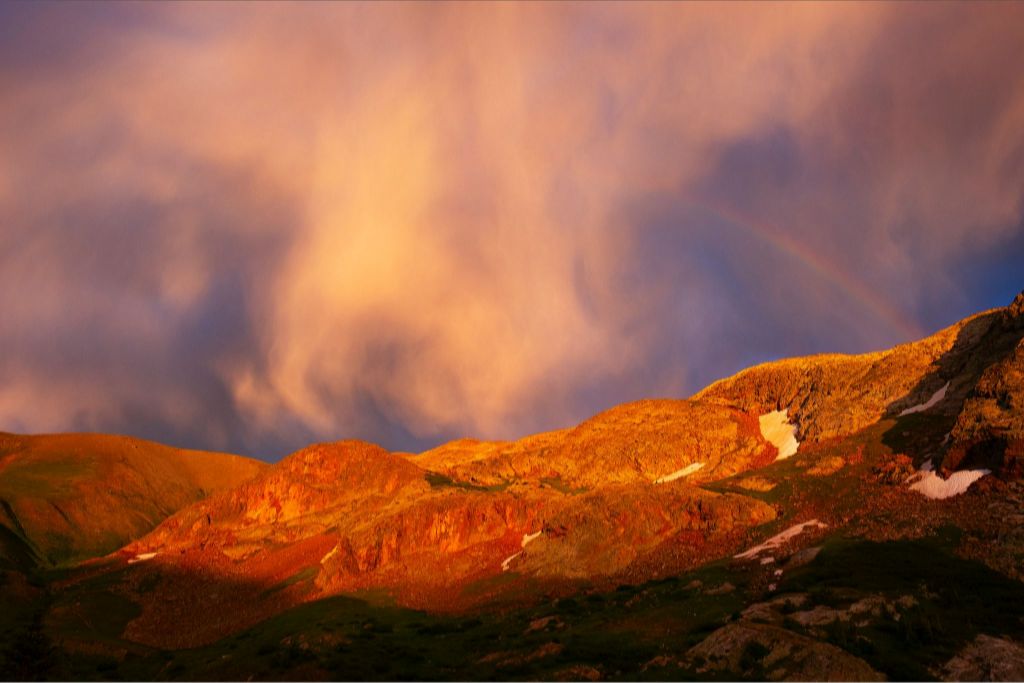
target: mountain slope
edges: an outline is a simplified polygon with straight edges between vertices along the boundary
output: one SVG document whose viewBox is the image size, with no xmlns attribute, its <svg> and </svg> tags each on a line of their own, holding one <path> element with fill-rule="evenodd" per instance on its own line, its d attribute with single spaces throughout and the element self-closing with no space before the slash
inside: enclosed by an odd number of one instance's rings
<svg viewBox="0 0 1024 683">
<path fill-rule="evenodd" d="M 756 366 L 714 383 L 694 396 L 696 400 L 714 401 L 757 413 L 786 407 L 801 439 L 821 440 L 849 435 L 887 416 L 899 416 L 926 411 L 930 414 L 951 417 L 988 410 L 989 415 L 957 418 L 957 440 L 982 437 L 968 434 L 972 422 L 983 431 L 991 427 L 1003 432 L 1014 422 L 1013 439 L 1019 439 L 1024 430 L 1020 424 L 1022 354 L 1020 345 L 1024 320 L 1024 294 L 1018 295 L 1011 306 L 974 315 L 922 340 L 894 347 L 890 350 L 859 355 L 825 355 L 788 359 Z"/>
<path fill-rule="evenodd" d="M 624 577 L 632 566 L 682 535 L 715 546 L 734 547 L 737 532 L 775 517 L 771 507 L 742 495 L 705 492 L 684 482 L 613 484 L 585 493 L 564 492 L 527 481 L 511 482 L 495 487 L 466 486 L 427 471 L 407 459 L 362 442 L 347 441 L 304 448 L 241 487 L 213 496 L 172 516 L 149 535 L 123 549 L 123 559 L 148 558 L 132 570 L 160 576 L 159 584 L 136 597 L 143 612 L 127 631 L 141 643 L 197 645 L 253 623 L 292 604 L 336 593 L 385 588 L 404 604 L 435 609 L 462 609 L 490 598 L 489 590 L 466 591 L 467 587 L 511 572 L 502 590 L 506 594 L 526 575 L 557 584 L 581 578 Z M 667 570 L 693 566 L 703 555 L 683 549 L 663 561 Z M 234 591 L 223 591 L 224 581 L 238 586 Z M 169 623 L 184 624 L 187 629 L 169 629 Z M 197 572 L 210 579 L 197 582 Z"/>
<path fill-rule="evenodd" d="M 295 453 L 244 485 L 185 508 L 122 552 L 123 561 L 145 560 L 132 570 L 163 578 L 148 594 L 130 593 L 142 611 L 125 633 L 142 643 L 182 646 L 208 642 L 295 604 L 341 593 L 384 589 L 403 605 L 437 610 L 466 609 L 497 599 L 521 599 L 537 591 L 572 592 L 580 581 L 596 587 L 661 578 L 741 550 L 750 530 L 781 517 L 794 522 L 812 520 L 828 528 L 856 523 L 875 528 L 864 498 L 899 507 L 903 524 L 921 524 L 913 517 L 928 500 L 908 484 L 891 489 L 887 481 L 933 477 L 928 491 L 948 489 L 943 478 L 913 470 L 932 458 L 945 475 L 954 470 L 948 434 L 997 376 L 1016 386 L 1014 349 L 1020 340 L 1020 302 L 1006 309 L 980 314 L 917 342 L 863 356 L 822 356 L 769 363 L 715 384 L 689 400 L 644 400 L 612 408 L 574 427 L 509 442 L 456 441 L 419 455 L 397 455 L 357 441 L 316 445 Z M 786 447 L 787 415 L 796 422 L 794 448 Z M 913 425 L 913 439 L 902 439 L 903 425 Z M 226 581 L 241 588 L 225 592 L 219 586 Z M 173 596 L 177 611 L 165 608 Z"/>
<path fill-rule="evenodd" d="M 956 324 L 920 341 L 898 346 L 891 350 L 852 356 L 832 354 L 788 359 L 761 365 L 745 370 L 730 378 L 718 381 L 694 395 L 697 400 L 716 401 L 758 412 L 788 408 L 791 420 L 797 424 L 799 439 L 821 440 L 850 434 L 877 421 L 885 415 L 927 400 L 945 382 L 939 361 L 952 350 L 958 338 L 972 334 L 985 318 L 984 314 Z"/>
<path fill-rule="evenodd" d="M 0 522 L 8 551 L 3 554 L 13 563 L 24 566 L 28 555 L 45 564 L 65 563 L 103 555 L 148 532 L 170 514 L 216 491 L 232 488 L 265 468 L 266 464 L 239 456 L 176 449 L 134 438 L 94 434 L 73 434 L 25 436 L 0 433 Z"/>
<path fill-rule="evenodd" d="M 442 473 L 457 481 L 492 486 L 511 481 L 527 481 L 571 488 L 592 488 L 613 483 L 655 482 L 689 466 L 700 466 L 687 476 L 690 482 L 708 481 L 772 462 L 777 451 L 761 434 L 755 414 L 706 402 L 662 399 L 640 401 L 621 405 L 601 413 L 570 429 L 537 435 L 513 442 L 482 442 L 463 440 L 444 445 L 413 458 L 414 462 L 429 470 Z"/>
<path fill-rule="evenodd" d="M 767 363 L 712 385 L 690 399 L 639 401 L 610 409 L 574 427 L 507 442 L 456 441 L 418 455 L 397 454 L 354 440 L 305 447 L 246 481 L 180 508 L 142 538 L 51 583 L 41 629 L 59 640 L 75 666 L 111 657 L 120 676 L 149 677 L 247 677 L 268 667 L 283 678 L 801 678 L 914 679 L 955 676 L 957 671 L 1001 671 L 991 657 L 1024 650 L 1024 482 L 1019 481 L 1024 393 L 1024 293 L 1010 307 L 978 314 L 920 341 L 861 356 L 820 356 Z M 93 677 L 72 666 L 68 677 Z"/>
</svg>

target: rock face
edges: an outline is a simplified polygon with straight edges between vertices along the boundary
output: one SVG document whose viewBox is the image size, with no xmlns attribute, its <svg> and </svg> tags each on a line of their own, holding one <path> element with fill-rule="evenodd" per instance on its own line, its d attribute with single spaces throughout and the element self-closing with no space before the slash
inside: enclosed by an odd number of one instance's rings
<svg viewBox="0 0 1024 683">
<path fill-rule="evenodd" d="M 787 409 L 791 420 L 798 425 L 798 440 L 821 440 L 850 434 L 877 421 L 885 415 L 924 401 L 944 384 L 937 361 L 952 349 L 958 337 L 969 324 L 968 319 L 921 341 L 898 346 L 889 351 L 852 356 L 826 355 L 783 360 L 748 369 L 730 378 L 716 382 L 694 396 L 697 400 L 718 402 L 756 413 Z"/>
<path fill-rule="evenodd" d="M 506 574 L 557 583 L 576 579 L 643 580 L 723 554 L 737 543 L 745 530 L 773 519 L 776 513 L 768 504 L 743 496 L 702 491 L 680 480 L 659 486 L 646 481 L 609 484 L 584 493 L 568 493 L 526 480 L 490 489 L 440 479 L 407 459 L 362 442 L 348 441 L 305 448 L 243 485 L 180 511 L 143 539 L 126 547 L 120 555 L 126 559 L 147 558 L 140 570 L 161 574 L 160 588 L 139 596 L 143 613 L 128 627 L 133 639 L 156 645 L 189 646 L 214 639 L 294 603 L 343 592 L 385 588 L 404 605 L 437 609 L 461 608 L 489 595 L 464 590 L 476 582 Z M 189 628 L 167 629 L 168 601 L 177 606 L 173 623 L 188 622 Z M 229 594 L 220 587 L 225 580 L 238 587 Z M 218 580 L 195 581 L 196 572 Z"/>
<path fill-rule="evenodd" d="M 445 474 L 455 480 L 485 485 L 498 485 L 510 481 L 528 481 L 572 488 L 592 488 L 613 483 L 651 482 L 698 463 L 703 466 L 686 479 L 692 483 L 711 481 L 771 463 L 778 452 L 760 433 L 756 414 L 712 403 L 682 400 L 646 400 L 622 405 L 599 414 L 571 429 L 547 433 L 512 442 L 482 442 L 463 440 L 444 445 L 413 458 L 421 467 Z"/>
<path fill-rule="evenodd" d="M 1024 292 L 1009 307 L 975 315 L 925 339 L 880 352 L 855 356 L 826 355 L 792 359 L 761 365 L 715 383 L 694 396 L 695 401 L 712 402 L 751 413 L 786 409 L 798 427 L 798 438 L 821 441 L 850 435 L 884 418 L 924 415 L 941 420 L 949 434 L 937 462 L 941 476 L 963 469 L 988 469 L 1003 479 L 1018 479 L 1024 472 Z"/>
<path fill-rule="evenodd" d="M 956 417 L 968 396 L 1005 392 L 1004 388 L 993 385 L 1012 368 L 994 366 L 1022 339 L 1021 317 L 1013 307 L 975 315 L 917 342 L 900 345 L 891 350 L 854 356 L 826 355 L 789 359 L 757 366 L 715 383 L 694 396 L 698 400 L 715 401 L 747 411 L 760 412 L 788 408 L 791 419 L 798 425 L 798 439 L 821 440 L 849 435 L 884 418 L 923 413 Z M 980 388 L 979 382 L 986 371 L 992 377 L 985 383 L 988 389 Z M 1011 372 L 1009 381 L 1019 387 Z"/>
<path fill-rule="evenodd" d="M 0 517 L 8 559 L 20 554 L 34 562 L 59 563 L 103 555 L 148 532 L 170 514 L 217 491 L 232 488 L 268 467 L 264 463 L 239 456 L 176 449 L 134 438 L 91 434 L 27 436 L 0 433 Z"/>
<path fill-rule="evenodd" d="M 1024 337 L 1024 294 L 1018 296 L 1012 306 L 995 316 L 980 353 L 998 360 L 984 369 L 972 390 L 968 393 L 951 434 L 953 445 L 943 467 L 949 470 L 961 468 L 987 468 L 1003 478 L 1019 478 L 1024 472 Z"/>
<path fill-rule="evenodd" d="M 430 490 L 421 469 L 381 448 L 360 441 L 345 441 L 332 444 L 317 444 L 294 453 L 245 484 L 183 511 L 162 524 L 155 537 L 190 544 L 197 536 L 210 536 L 216 529 L 230 527 L 241 529 L 264 528 L 272 535 L 270 541 L 294 537 L 296 528 L 329 527 L 338 519 L 354 515 L 367 516 L 379 508 L 395 505 L 404 499 Z"/>
</svg>

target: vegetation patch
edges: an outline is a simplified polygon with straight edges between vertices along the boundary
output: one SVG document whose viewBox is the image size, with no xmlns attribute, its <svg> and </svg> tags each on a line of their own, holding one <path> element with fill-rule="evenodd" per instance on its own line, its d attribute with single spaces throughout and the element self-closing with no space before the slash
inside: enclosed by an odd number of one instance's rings
<svg viewBox="0 0 1024 683">
<path fill-rule="evenodd" d="M 587 492 L 590 490 L 587 486 L 574 488 L 559 477 L 544 477 L 539 480 L 542 486 L 548 487 L 567 495 L 579 495 Z"/>
<path fill-rule="evenodd" d="M 947 660 L 980 633 L 996 633 L 1018 638 L 1024 636 L 1024 584 L 996 572 L 976 561 L 961 558 L 952 553 L 958 539 L 958 531 L 950 528 L 928 539 L 879 542 L 848 539 L 831 539 L 812 563 L 787 573 L 779 585 L 779 592 L 807 592 L 811 605 L 846 606 L 867 595 L 881 595 L 897 601 L 901 596 L 912 596 L 914 602 L 896 607 L 896 613 L 868 619 L 865 626 L 838 620 L 826 628 L 827 641 L 869 662 L 872 667 L 895 680 L 927 680 L 933 678 L 927 667 Z"/>
<path fill-rule="evenodd" d="M 449 476 L 439 473 L 429 471 L 425 473 L 424 478 L 432 488 L 442 488 L 447 487 L 467 490 L 491 492 L 499 492 L 505 490 L 512 483 L 507 481 L 500 484 L 489 486 L 479 485 L 467 482 L 454 480 Z"/>
</svg>

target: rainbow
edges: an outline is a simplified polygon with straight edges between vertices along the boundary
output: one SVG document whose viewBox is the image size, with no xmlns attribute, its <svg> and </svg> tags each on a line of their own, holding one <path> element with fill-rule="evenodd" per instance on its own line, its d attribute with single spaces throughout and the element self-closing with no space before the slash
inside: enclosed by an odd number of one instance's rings
<svg viewBox="0 0 1024 683">
<path fill-rule="evenodd" d="M 829 283 L 849 300 L 854 302 L 900 335 L 900 342 L 915 340 L 926 336 L 923 329 L 858 279 L 846 272 L 839 264 L 809 248 L 804 244 L 765 222 L 755 220 L 730 207 L 719 204 L 687 197 L 683 201 L 689 207 L 711 215 L 730 226 L 744 232 L 801 264 L 821 279 Z"/>
</svg>

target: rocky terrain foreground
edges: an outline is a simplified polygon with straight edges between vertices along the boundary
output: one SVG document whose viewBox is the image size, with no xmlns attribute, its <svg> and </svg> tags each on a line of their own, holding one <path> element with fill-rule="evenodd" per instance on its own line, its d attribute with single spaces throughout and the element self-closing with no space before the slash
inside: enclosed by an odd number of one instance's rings
<svg viewBox="0 0 1024 683">
<path fill-rule="evenodd" d="M 0 620 L 3 676 L 15 679 L 490 679 L 1019 680 L 1024 677 L 1024 324 L 1024 292 L 1010 306 L 973 316 L 923 340 L 859 356 L 824 355 L 769 363 L 717 382 L 686 400 L 648 400 L 617 406 L 571 428 L 507 442 L 456 441 L 420 454 L 392 453 L 358 440 L 311 445 L 270 466 L 235 456 L 180 451 L 133 439 L 92 435 L 0 436 Z"/>
</svg>

